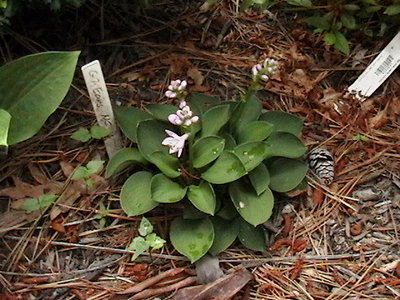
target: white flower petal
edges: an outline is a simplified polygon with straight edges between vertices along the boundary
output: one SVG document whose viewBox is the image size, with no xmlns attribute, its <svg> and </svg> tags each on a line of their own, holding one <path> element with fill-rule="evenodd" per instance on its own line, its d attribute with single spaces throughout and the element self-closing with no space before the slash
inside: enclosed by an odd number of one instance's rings
<svg viewBox="0 0 400 300">
<path fill-rule="evenodd" d="M 269 80 L 269 76 L 267 75 L 263 75 L 262 74 L 261 79 L 265 81 Z"/>
<path fill-rule="evenodd" d="M 187 106 L 187 105 L 186 101 L 181 101 L 179 105 L 179 108 L 182 109 L 186 106 Z"/>
<path fill-rule="evenodd" d="M 198 116 L 194 116 L 190 119 L 192 123 L 197 123 L 199 121 L 199 117 Z"/>
<path fill-rule="evenodd" d="M 175 138 L 173 139 L 179 138 L 179 135 L 178 135 L 172 131 L 166 129 L 165 131 L 170 137 Z"/>
<path fill-rule="evenodd" d="M 175 125 L 180 125 L 182 124 L 182 120 L 180 119 L 178 115 L 174 114 L 170 114 L 168 117 L 169 122 Z"/>
<path fill-rule="evenodd" d="M 165 96 L 169 98 L 175 98 L 177 95 L 177 93 L 170 90 L 168 90 L 165 92 Z"/>
</svg>

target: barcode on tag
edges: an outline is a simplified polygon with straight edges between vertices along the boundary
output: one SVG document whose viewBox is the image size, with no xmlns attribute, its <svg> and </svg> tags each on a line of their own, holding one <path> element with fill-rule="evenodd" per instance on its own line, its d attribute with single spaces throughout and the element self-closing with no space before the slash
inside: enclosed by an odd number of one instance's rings
<svg viewBox="0 0 400 300">
<path fill-rule="evenodd" d="M 107 153 L 110 159 L 121 147 L 122 142 L 119 130 L 117 128 L 111 103 L 100 64 L 98 60 L 96 60 L 86 65 L 81 68 L 93 107 L 99 125 L 107 128 L 110 130 L 110 134 L 104 141 Z"/>
<path fill-rule="evenodd" d="M 390 75 L 400 64 L 400 31 L 391 41 L 381 52 L 366 69 L 351 86 L 348 87 L 348 92 L 361 100 L 362 100 L 372 95 L 379 87 Z"/>
</svg>

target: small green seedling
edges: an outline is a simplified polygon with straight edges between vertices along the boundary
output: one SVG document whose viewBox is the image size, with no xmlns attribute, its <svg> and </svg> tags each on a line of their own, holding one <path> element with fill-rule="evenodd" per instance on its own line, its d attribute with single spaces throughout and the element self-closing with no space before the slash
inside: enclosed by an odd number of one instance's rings
<svg viewBox="0 0 400 300">
<path fill-rule="evenodd" d="M 101 139 L 106 137 L 110 134 L 110 130 L 107 128 L 101 126 L 95 125 L 94 125 L 89 130 L 85 128 L 80 128 L 71 135 L 71 138 L 78 141 L 82 142 L 86 142 L 90 140 L 91 138 L 96 139 Z"/>
<path fill-rule="evenodd" d="M 361 142 L 365 142 L 369 141 L 369 138 L 365 136 L 358 134 L 356 136 L 355 134 L 352 138 L 353 140 Z"/>
<path fill-rule="evenodd" d="M 150 248 L 154 250 L 162 248 L 166 241 L 155 234 L 157 233 L 153 233 L 153 227 L 151 223 L 144 217 L 143 217 L 139 226 L 139 232 L 140 236 L 135 237 L 131 243 L 126 250 L 134 251 L 131 260 L 133 261 L 137 259 L 141 254 L 145 252 Z"/>
<path fill-rule="evenodd" d="M 22 205 L 22 209 L 29 211 L 33 211 L 41 209 L 46 208 L 55 202 L 59 196 L 58 195 L 50 194 L 45 194 L 37 198 L 29 198 L 25 199 L 23 204 Z"/>
<path fill-rule="evenodd" d="M 95 219 L 99 219 L 99 224 L 101 228 L 104 228 L 106 224 L 106 218 L 110 211 L 111 210 L 107 209 L 106 208 L 102 202 L 101 201 L 99 205 L 100 207 L 99 213 L 95 215 Z"/>
<path fill-rule="evenodd" d="M 71 178 L 71 179 L 76 180 L 80 180 L 80 179 L 84 180 L 86 185 L 89 189 L 93 187 L 93 182 L 90 177 L 92 175 L 99 171 L 103 166 L 104 162 L 105 161 L 98 160 L 94 160 L 92 161 L 91 161 L 85 166 L 78 167 L 73 174 Z"/>
</svg>

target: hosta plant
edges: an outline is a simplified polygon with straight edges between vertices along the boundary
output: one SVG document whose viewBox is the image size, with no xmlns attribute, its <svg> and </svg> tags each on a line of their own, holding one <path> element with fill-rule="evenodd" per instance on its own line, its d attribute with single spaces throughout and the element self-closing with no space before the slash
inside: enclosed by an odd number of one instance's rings
<svg viewBox="0 0 400 300">
<path fill-rule="evenodd" d="M 260 83 L 269 79 L 269 75 L 277 70 L 278 65 L 275 60 L 267 59 L 264 63 L 254 66 L 252 70 L 252 84 L 247 93 L 241 95 L 240 100 L 222 101 L 216 97 L 195 93 L 189 94 L 186 88 L 186 81 L 172 81 L 165 96 L 176 99 L 177 105 L 161 104 L 149 104 L 143 110 L 132 107 L 115 107 L 117 121 L 125 135 L 134 143 L 134 147 L 122 149 L 111 158 L 106 169 L 106 177 L 113 176 L 129 166 L 138 165 L 143 166 L 128 178 L 122 188 L 120 198 L 122 209 L 130 216 L 141 215 L 161 205 L 166 205 L 174 203 L 174 207 L 182 207 L 182 215 L 173 220 L 170 227 L 170 239 L 174 247 L 193 262 L 208 252 L 215 255 L 227 248 L 237 239 L 248 248 L 261 251 L 266 247 L 262 224 L 270 218 L 274 207 L 274 196 L 278 193 L 285 193 L 293 190 L 303 182 L 308 166 L 301 160 L 307 149 L 298 137 L 302 129 L 302 120 L 295 116 L 281 111 L 262 111 L 262 104 L 254 93 L 261 87 Z"/>
</svg>

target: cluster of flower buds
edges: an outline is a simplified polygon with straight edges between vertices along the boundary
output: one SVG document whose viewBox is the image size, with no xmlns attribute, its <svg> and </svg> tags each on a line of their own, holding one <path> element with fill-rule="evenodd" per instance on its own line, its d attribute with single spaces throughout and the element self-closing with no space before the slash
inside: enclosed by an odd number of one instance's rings
<svg viewBox="0 0 400 300">
<path fill-rule="evenodd" d="M 190 108 L 187 104 L 186 101 L 181 101 L 179 105 L 180 110 L 177 110 L 176 114 L 169 114 L 168 119 L 172 124 L 180 126 L 189 126 L 193 124 L 194 123 L 198 122 L 199 118 L 198 116 L 193 116 L 193 113 Z"/>
<path fill-rule="evenodd" d="M 253 81 L 257 83 L 260 79 L 264 81 L 270 80 L 269 79 L 269 77 L 277 71 L 278 67 L 278 61 L 274 59 L 270 58 L 268 58 L 264 60 L 263 64 L 257 64 L 252 67 Z"/>
<path fill-rule="evenodd" d="M 181 99 L 185 97 L 187 82 L 186 80 L 181 81 L 181 80 L 178 79 L 178 80 L 171 81 L 171 84 L 168 86 L 168 90 L 165 92 L 165 96 L 169 98 L 176 98 Z"/>
</svg>

